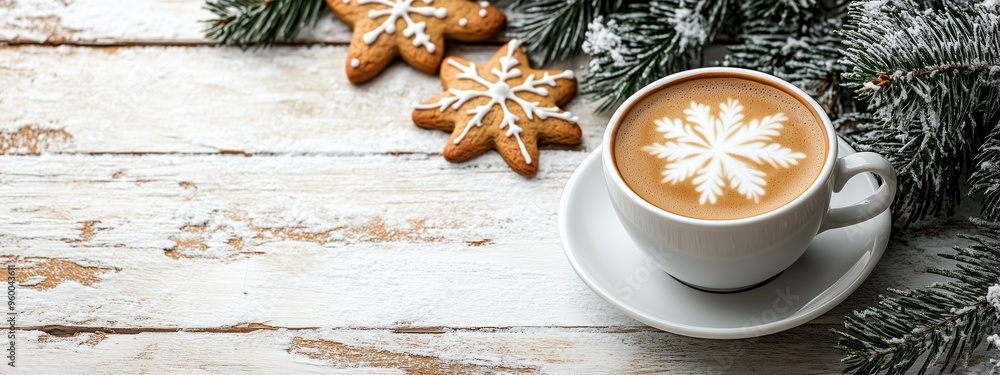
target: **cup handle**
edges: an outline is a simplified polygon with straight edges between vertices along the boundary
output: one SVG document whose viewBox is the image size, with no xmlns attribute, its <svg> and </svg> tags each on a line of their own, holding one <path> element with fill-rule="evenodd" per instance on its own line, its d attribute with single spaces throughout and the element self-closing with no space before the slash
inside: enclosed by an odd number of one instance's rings
<svg viewBox="0 0 1000 375">
<path fill-rule="evenodd" d="M 860 152 L 837 159 L 834 174 L 834 192 L 840 192 L 849 180 L 854 176 L 863 172 L 872 172 L 881 177 L 882 183 L 878 190 L 868 197 L 850 206 L 830 208 L 820 228 L 819 232 L 851 225 L 865 221 L 875 217 L 890 207 L 894 197 L 897 185 L 895 170 L 887 160 L 878 154 L 869 152 Z"/>
</svg>

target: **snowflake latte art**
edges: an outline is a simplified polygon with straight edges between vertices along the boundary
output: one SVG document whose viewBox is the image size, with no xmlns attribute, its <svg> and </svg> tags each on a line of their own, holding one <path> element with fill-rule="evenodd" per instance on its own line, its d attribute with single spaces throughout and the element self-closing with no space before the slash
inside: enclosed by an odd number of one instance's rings
<svg viewBox="0 0 1000 375">
<path fill-rule="evenodd" d="M 628 186 L 647 202 L 672 213 L 700 219 L 722 220 L 752 217 L 784 206 L 806 191 L 815 181 L 823 167 L 828 151 L 824 125 L 808 106 L 780 88 L 742 77 L 721 76 L 697 78 L 672 84 L 648 95 L 633 105 L 622 119 L 612 144 L 616 166 Z"/>
</svg>

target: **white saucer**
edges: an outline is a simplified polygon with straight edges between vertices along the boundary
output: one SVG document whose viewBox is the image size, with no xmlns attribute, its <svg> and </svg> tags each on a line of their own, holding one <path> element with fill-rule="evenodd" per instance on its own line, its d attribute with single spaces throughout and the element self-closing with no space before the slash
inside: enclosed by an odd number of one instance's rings
<svg viewBox="0 0 1000 375">
<path fill-rule="evenodd" d="M 827 231 L 816 237 L 804 255 L 775 279 L 755 289 L 731 294 L 723 294 L 700 291 L 684 285 L 652 265 L 628 237 L 615 215 L 606 189 L 599 148 L 586 158 L 570 178 L 564 191 L 560 205 L 559 222 L 562 243 L 569 261 L 578 275 L 592 290 L 609 303 L 641 322 L 665 331 L 693 337 L 720 339 L 737 339 L 771 334 L 798 326 L 821 315 L 841 302 L 861 284 L 875 266 L 887 244 L 891 224 L 890 215 L 886 212 L 873 219 L 853 226 Z M 843 191 L 833 196 L 832 206 L 844 206 L 862 200 L 877 189 L 877 182 L 871 174 L 862 174 L 850 180 Z M 856 152 L 840 139 L 840 156 Z"/>
</svg>

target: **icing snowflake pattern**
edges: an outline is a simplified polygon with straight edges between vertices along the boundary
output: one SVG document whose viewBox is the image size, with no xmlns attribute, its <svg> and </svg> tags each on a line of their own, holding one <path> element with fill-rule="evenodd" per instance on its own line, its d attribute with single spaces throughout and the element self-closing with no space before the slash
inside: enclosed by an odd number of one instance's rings
<svg viewBox="0 0 1000 375">
<path fill-rule="evenodd" d="M 522 109 L 526 117 L 530 120 L 536 116 L 543 120 L 551 117 L 576 122 L 577 118 L 570 113 L 561 111 L 558 107 L 541 107 L 538 102 L 530 102 L 519 97 L 517 93 L 528 92 L 543 96 L 548 96 L 548 90 L 541 86 L 556 87 L 556 79 L 570 79 L 574 78 L 572 70 L 566 70 L 554 75 L 545 72 L 540 79 L 531 74 L 520 84 L 512 87 L 506 81 L 522 76 L 522 70 L 515 68 L 521 63 L 512 56 L 520 45 L 519 40 L 510 40 L 506 55 L 500 58 L 500 69 L 492 69 L 491 73 L 496 77 L 497 81 L 491 81 L 479 75 L 476 64 L 471 62 L 468 67 L 451 59 L 447 60 L 448 64 L 460 70 L 457 79 L 471 80 L 483 86 L 483 90 L 465 90 L 452 88 L 448 90 L 453 96 L 441 98 L 438 102 L 429 104 L 415 104 L 415 109 L 438 109 L 443 111 L 450 107 L 456 110 L 473 98 L 483 97 L 491 99 L 487 103 L 468 110 L 467 114 L 474 115 L 467 123 L 459 136 L 454 139 L 454 144 L 459 144 L 473 127 L 482 126 L 483 119 L 495 105 L 499 105 L 503 112 L 503 116 L 499 125 L 501 129 L 506 129 L 505 136 L 515 137 L 527 164 L 531 164 L 532 160 L 520 136 L 523 129 L 517 123 L 519 118 L 510 111 L 508 101 L 515 103 Z"/>
<path fill-rule="evenodd" d="M 358 0 L 358 4 L 379 4 L 391 7 L 388 9 L 370 10 L 368 16 L 373 19 L 389 16 L 379 27 L 364 34 L 363 39 L 364 43 L 371 44 L 383 33 L 392 34 L 396 31 L 396 21 L 401 18 L 408 25 L 403 31 L 403 35 L 408 38 L 413 37 L 413 46 L 423 46 L 430 54 L 435 52 L 436 46 L 430 41 L 430 37 L 426 32 L 426 22 L 416 22 L 410 17 L 411 13 L 429 17 L 433 16 L 443 20 L 447 15 L 447 8 L 423 7 L 415 7 L 411 4 L 416 0 Z M 434 0 L 420 0 L 424 3 L 430 5 Z"/>
<path fill-rule="evenodd" d="M 678 119 L 664 118 L 656 121 L 657 131 L 663 134 L 667 142 L 644 146 L 641 150 L 666 161 L 662 183 L 678 184 L 690 179 L 699 195 L 699 204 L 715 204 L 723 193 L 722 188 L 727 185 L 746 198 L 758 203 L 765 192 L 765 173 L 755 167 L 767 164 L 775 167 L 788 168 L 807 156 L 771 141 L 783 127 L 782 122 L 789 120 L 782 112 L 744 123 L 743 107 L 738 100 L 730 99 L 724 103 L 720 103 L 718 117 L 713 117 L 710 106 L 694 102 L 684 112 L 687 122 Z"/>
</svg>

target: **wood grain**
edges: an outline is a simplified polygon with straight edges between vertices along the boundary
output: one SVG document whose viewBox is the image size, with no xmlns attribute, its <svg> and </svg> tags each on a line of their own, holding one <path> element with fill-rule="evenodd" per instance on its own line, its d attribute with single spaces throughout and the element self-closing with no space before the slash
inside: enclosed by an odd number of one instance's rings
<svg viewBox="0 0 1000 375">
<path fill-rule="evenodd" d="M 217 42 L 205 37 L 206 20 L 214 19 L 213 14 L 204 8 L 205 0 L 151 0 L 141 1 L 115 0 L 9 0 L 0 2 L 0 44 L 28 44 L 106 46 L 161 45 L 209 45 Z M 285 45 L 349 45 L 353 30 L 338 20 L 325 6 L 314 24 L 306 25 L 293 40 L 278 42 Z M 501 34 L 496 41 L 488 44 L 497 44 L 508 38 Z M 516 15 L 507 10 L 508 18 Z M 459 44 L 450 40 L 447 44 Z"/>
<path fill-rule="evenodd" d="M 122 327 L 163 326 L 218 326 L 249 322 L 294 326 L 392 326 L 402 321 L 435 326 L 533 325 L 635 325 L 595 297 L 576 277 L 563 256 L 556 227 L 556 207 L 565 179 L 586 153 L 551 150 L 542 155 L 540 175 L 530 181 L 509 171 L 497 155 L 489 155 L 466 164 L 452 165 L 436 155 L 299 156 L 295 157 L 64 155 L 6 157 L 0 172 L 5 177 L 0 192 L 0 206 L 5 218 L 0 235 L 18 250 L 11 255 L 82 260 L 121 270 L 88 287 L 66 282 L 44 293 L 25 289 L 26 298 L 67 303 L 76 313 L 52 312 L 48 303 L 26 306 L 20 318 L 25 324 L 115 324 Z M 200 309 L 183 308 L 196 300 Z"/>
<path fill-rule="evenodd" d="M 353 87 L 342 72 L 347 47 L 278 48 L 254 53 L 207 47 L 155 47 L 109 48 L 23 46 L 0 49 L 0 92 L 0 151 L 10 154 L 29 154 L 41 151 L 83 153 L 120 153 L 326 154 L 400 153 L 439 154 L 443 149 L 449 133 L 418 128 L 411 122 L 411 105 L 441 92 L 439 78 L 416 71 L 399 62 L 368 84 Z M 585 137 L 580 150 L 595 148 L 600 142 L 609 114 L 595 114 L 593 105 L 578 97 L 564 108 L 579 116 Z M 473 61 L 486 61 L 495 53 L 495 46 L 456 47 L 455 52 Z"/>
<path fill-rule="evenodd" d="M 393 327 L 402 322 L 416 326 L 630 326 L 639 325 L 603 302 L 582 284 L 564 259 L 556 225 L 557 203 L 566 180 L 585 152 L 550 150 L 543 155 L 540 175 L 528 180 L 509 171 L 493 153 L 466 164 L 449 164 L 436 155 L 392 155 L 257 157 L 198 155 L 55 155 L 6 157 L 1 167 L 0 210 L 5 218 L 0 235 L 15 250 L 10 256 L 55 258 L 117 270 L 95 274 L 102 279 L 85 286 L 68 278 L 49 290 L 23 290 L 26 297 L 39 303 L 26 305 L 19 318 L 26 324 L 105 325 L 116 327 L 214 327 L 256 322 L 287 327 Z M 895 243 L 862 291 L 816 323 L 836 323 L 852 309 L 871 303 L 886 286 L 918 286 L 930 281 L 920 268 L 941 263 L 934 253 L 947 250 L 958 233 L 970 229 L 959 218 L 934 224 L 935 231 L 916 232 Z M 72 306 L 72 313 L 52 309 L 57 305 Z"/>
<path fill-rule="evenodd" d="M 397 369 L 409 374 L 444 373 L 604 373 L 639 374 L 647 373 L 698 374 L 756 373 L 767 374 L 829 374 L 839 372 L 838 351 L 821 342 L 833 338 L 825 324 L 751 340 L 735 341 L 711 341 L 685 338 L 650 329 L 566 328 L 531 328 L 452 330 L 434 334 L 397 333 L 387 330 L 326 329 L 316 330 L 263 330 L 247 333 L 173 332 L 128 334 L 80 333 L 69 336 L 50 336 L 37 331 L 22 332 L 23 337 L 35 339 L 24 347 L 46 357 L 59 353 L 61 360 L 27 362 L 20 370 L 25 373 L 54 374 L 77 368 L 116 369 L 130 374 L 151 368 L 154 374 L 165 370 L 240 373 L 325 373 L 336 369 L 355 370 Z M 794 352 L 774 350 L 775 346 L 786 349 L 789 342 L 799 343 Z M 126 362 L 115 358 L 130 358 Z"/>
<path fill-rule="evenodd" d="M 939 280 L 922 270 L 949 265 L 935 254 L 963 242 L 956 235 L 973 230 L 964 217 L 977 215 L 978 206 L 966 202 L 955 218 L 933 220 L 894 235 L 885 256 L 865 284 L 832 312 L 791 331 L 749 340 L 716 341 L 687 338 L 650 329 L 618 312 L 587 289 L 565 262 L 556 227 L 557 203 L 569 175 L 600 141 L 608 116 L 578 97 L 565 108 L 579 116 L 585 142 L 575 149 L 542 149 L 539 175 L 529 180 L 512 173 L 494 152 L 464 164 L 447 164 L 440 155 L 448 134 L 415 128 L 410 119 L 410 104 L 441 92 L 438 79 L 397 63 L 369 84 L 351 87 L 342 73 L 350 31 L 327 14 L 291 45 L 252 53 L 207 46 L 198 21 L 209 18 L 200 0 L 0 0 L 0 85 L 0 261 L 18 266 L 18 368 L 3 374 L 126 373 L 266 373 L 391 372 L 518 373 L 827 374 L 841 371 L 830 329 L 841 326 L 843 316 L 876 302 L 886 287 L 915 287 Z M 477 62 L 489 59 L 497 46 L 452 46 L 449 52 Z M 555 68 L 575 68 L 586 62 L 579 61 Z"/>
<path fill-rule="evenodd" d="M 207 26 L 202 21 L 214 18 L 212 14 L 203 8 L 205 0 L 155 0 L 139 1 L 117 0 L 11 0 L 0 2 L 0 43 L 17 44 L 45 44 L 52 45 L 65 44 L 88 45 L 138 45 L 161 44 L 166 45 L 209 44 L 214 42 L 205 38 L 203 30 Z M 329 11 L 324 10 L 316 25 L 306 28 L 294 42 L 302 44 L 345 44 L 350 41 L 351 30 L 335 19 Z"/>
</svg>

